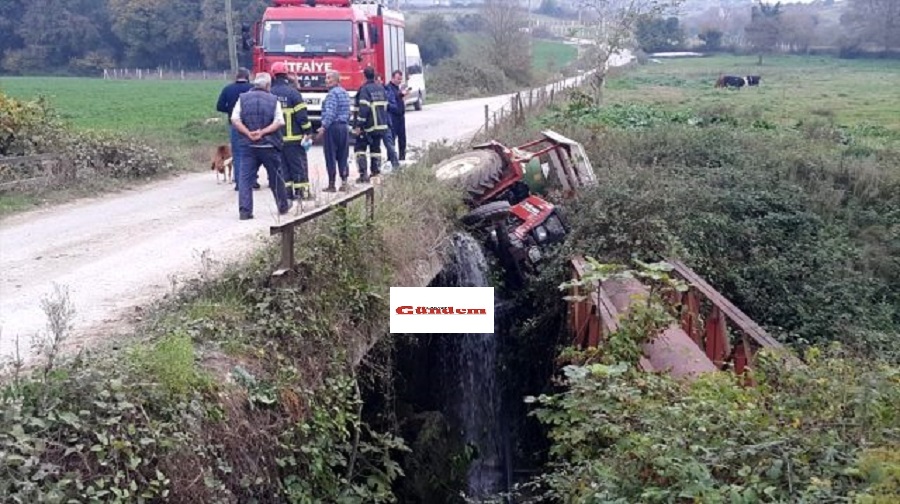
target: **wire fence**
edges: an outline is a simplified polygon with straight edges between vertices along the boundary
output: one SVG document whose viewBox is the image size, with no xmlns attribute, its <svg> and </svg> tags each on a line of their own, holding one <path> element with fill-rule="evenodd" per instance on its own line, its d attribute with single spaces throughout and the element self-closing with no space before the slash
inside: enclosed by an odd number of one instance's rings
<svg viewBox="0 0 900 504">
<path fill-rule="evenodd" d="M 199 70 L 195 71 L 175 70 L 167 70 L 162 68 L 152 69 L 148 68 L 144 69 L 140 68 L 114 68 L 112 69 L 104 69 L 102 78 L 105 80 L 218 80 L 230 80 L 234 77 L 229 70 Z"/>
<path fill-rule="evenodd" d="M 560 100 L 565 91 L 580 87 L 586 82 L 592 72 L 588 72 L 581 75 L 540 87 L 518 92 L 510 95 L 508 102 L 501 107 L 491 111 L 489 105 L 485 105 L 484 112 L 484 122 L 473 136 L 473 142 L 496 136 L 502 126 L 509 124 L 520 126 L 524 124 L 528 116 L 540 111 Z"/>
</svg>

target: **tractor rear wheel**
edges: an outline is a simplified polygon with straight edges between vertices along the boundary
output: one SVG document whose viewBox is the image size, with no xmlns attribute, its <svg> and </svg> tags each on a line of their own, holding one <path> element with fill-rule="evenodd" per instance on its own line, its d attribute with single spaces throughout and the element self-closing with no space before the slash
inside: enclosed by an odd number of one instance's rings
<svg viewBox="0 0 900 504">
<path fill-rule="evenodd" d="M 470 199 L 476 200 L 493 188 L 503 178 L 504 164 L 499 154 L 492 150 L 485 149 L 483 150 L 476 150 L 458 155 L 445 160 L 436 167 L 436 177 L 440 180 L 455 181 L 463 185 Z"/>
</svg>

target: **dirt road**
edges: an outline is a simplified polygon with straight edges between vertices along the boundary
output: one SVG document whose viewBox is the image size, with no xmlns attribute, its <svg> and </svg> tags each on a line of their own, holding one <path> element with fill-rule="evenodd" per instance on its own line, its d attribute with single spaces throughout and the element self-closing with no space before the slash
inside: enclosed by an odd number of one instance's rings
<svg viewBox="0 0 900 504">
<path fill-rule="evenodd" d="M 231 184 L 217 183 L 209 170 L 139 187 L 126 192 L 19 215 L 0 221 L 0 358 L 12 353 L 14 335 L 18 335 L 25 347 L 21 349 L 26 360 L 31 354 L 27 344 L 33 334 L 46 331 L 46 319 L 39 300 L 53 292 L 53 283 L 67 287 L 76 312 L 74 320 L 74 339 L 78 345 L 112 339 L 114 333 L 127 331 L 136 312 L 172 289 L 171 279 L 195 277 L 202 271 L 201 254 L 221 263 L 240 260 L 243 254 L 253 251 L 268 234 L 268 226 L 280 220 L 261 169 L 261 190 L 254 192 L 255 220 L 238 220 L 237 195 Z M 422 111 L 407 112 L 408 142 L 415 147 L 446 138 L 452 140 L 468 139 L 483 124 L 485 103 L 493 110 L 509 102 L 508 96 L 427 105 Z M 321 147 L 317 146 L 310 151 L 311 180 L 319 189 L 327 183 Z M 351 151 L 351 179 L 357 178 Z M 333 195 L 320 194 L 321 201 Z"/>
</svg>

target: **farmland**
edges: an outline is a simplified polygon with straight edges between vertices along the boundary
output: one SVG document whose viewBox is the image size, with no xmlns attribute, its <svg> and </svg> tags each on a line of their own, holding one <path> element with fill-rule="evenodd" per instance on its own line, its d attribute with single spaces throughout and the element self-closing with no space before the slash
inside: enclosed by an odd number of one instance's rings
<svg viewBox="0 0 900 504">
<path fill-rule="evenodd" d="M 106 80 L 89 78 L 40 77 L 5 77 L 0 80 L 0 92 L 22 100 L 43 96 L 74 128 L 124 132 L 146 138 L 152 141 L 188 146 L 207 140 L 211 141 L 228 133 L 224 125 L 217 127 L 204 126 L 202 120 L 213 117 L 225 118 L 214 109 L 219 92 L 227 82 L 220 80 L 143 80 Z"/>
<path fill-rule="evenodd" d="M 893 141 L 900 140 L 900 90 L 896 85 L 900 80 L 900 60 L 842 60 L 826 57 L 783 56 L 766 58 L 763 66 L 756 66 L 756 57 L 720 57 L 662 60 L 619 73 L 609 83 L 608 99 L 610 103 L 659 105 L 674 110 L 730 108 L 784 126 L 794 126 L 801 120 L 817 119 L 858 128 L 874 127 Z M 721 73 L 735 75 L 762 75 L 761 86 L 737 90 L 715 89 L 713 84 Z"/>
</svg>

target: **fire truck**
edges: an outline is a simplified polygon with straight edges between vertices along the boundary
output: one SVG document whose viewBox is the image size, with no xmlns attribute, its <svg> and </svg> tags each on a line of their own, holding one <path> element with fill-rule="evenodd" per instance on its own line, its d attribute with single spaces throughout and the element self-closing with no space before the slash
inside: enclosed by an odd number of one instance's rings
<svg viewBox="0 0 900 504">
<path fill-rule="evenodd" d="M 385 83 L 389 82 L 391 72 L 406 69 L 405 39 L 405 21 L 402 13 L 389 7 L 383 0 L 272 0 L 272 5 L 265 10 L 261 20 L 255 23 L 252 30 L 253 56 L 253 72 L 267 72 L 275 62 L 284 62 L 288 71 L 297 73 L 302 95 L 308 105 L 309 117 L 313 123 L 320 123 L 322 104 L 327 92 L 325 81 L 326 71 L 335 70 L 341 73 L 341 84 L 353 98 L 356 92 L 365 82 L 363 71 L 366 67 L 372 66 Z"/>
</svg>

